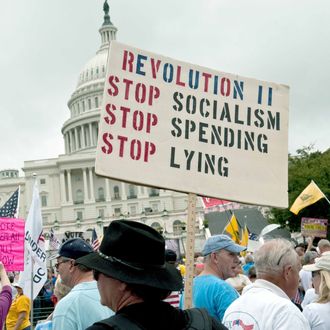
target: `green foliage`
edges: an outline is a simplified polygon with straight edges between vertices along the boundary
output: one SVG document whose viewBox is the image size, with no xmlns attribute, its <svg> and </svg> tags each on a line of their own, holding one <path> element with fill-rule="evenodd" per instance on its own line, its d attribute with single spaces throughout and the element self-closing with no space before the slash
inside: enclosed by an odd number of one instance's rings
<svg viewBox="0 0 330 330">
<path fill-rule="evenodd" d="M 288 161 L 288 180 L 289 208 L 287 209 L 271 209 L 269 216 L 270 221 L 276 223 L 283 225 L 287 224 L 291 231 L 300 231 L 301 217 L 321 218 L 330 220 L 330 205 L 324 198 L 300 211 L 297 216 L 290 212 L 289 209 L 293 203 L 300 194 L 308 185 L 312 180 L 316 183 L 323 193 L 330 199 L 330 149 L 324 152 L 317 151 L 313 152 L 313 146 L 309 146 L 297 150 L 297 154 L 293 156 L 289 154 Z M 328 237 L 329 235 L 329 225 L 328 227 Z"/>
</svg>

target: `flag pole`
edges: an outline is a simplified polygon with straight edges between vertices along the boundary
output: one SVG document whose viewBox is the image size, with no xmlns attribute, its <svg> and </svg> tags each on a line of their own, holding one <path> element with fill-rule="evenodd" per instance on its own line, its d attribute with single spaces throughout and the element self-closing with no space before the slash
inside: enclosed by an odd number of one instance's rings
<svg viewBox="0 0 330 330">
<path fill-rule="evenodd" d="M 31 254 L 30 253 L 31 267 L 31 297 L 30 295 L 31 303 L 30 315 L 31 323 L 31 328 L 33 328 L 33 278 L 34 272 L 33 274 L 34 268 L 34 262 Z"/>
<path fill-rule="evenodd" d="M 327 202 L 330 204 L 330 201 L 329 200 L 323 192 L 315 182 L 313 179 L 312 182 L 314 182 L 314 183 L 323 195 Z"/>
</svg>

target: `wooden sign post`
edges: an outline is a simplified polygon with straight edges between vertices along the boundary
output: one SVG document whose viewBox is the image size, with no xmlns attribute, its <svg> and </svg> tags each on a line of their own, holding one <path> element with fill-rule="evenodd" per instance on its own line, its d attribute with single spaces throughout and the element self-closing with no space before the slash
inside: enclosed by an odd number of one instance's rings
<svg viewBox="0 0 330 330">
<path fill-rule="evenodd" d="M 192 307 L 192 288 L 194 273 L 194 258 L 195 236 L 195 230 L 196 208 L 196 194 L 190 193 L 188 195 L 188 213 L 187 226 L 186 249 L 186 271 L 185 276 L 184 299 L 184 308 L 186 309 Z"/>
</svg>

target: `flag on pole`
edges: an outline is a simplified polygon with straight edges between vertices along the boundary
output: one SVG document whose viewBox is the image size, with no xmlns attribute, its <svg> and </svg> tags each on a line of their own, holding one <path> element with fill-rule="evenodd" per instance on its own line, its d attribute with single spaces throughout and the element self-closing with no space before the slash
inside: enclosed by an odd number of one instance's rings
<svg viewBox="0 0 330 330">
<path fill-rule="evenodd" d="M 50 250 L 55 251 L 59 249 L 61 243 L 60 242 L 55 235 L 54 230 L 53 232 L 53 228 L 52 227 L 50 231 L 49 242 Z"/>
<path fill-rule="evenodd" d="M 223 230 L 230 234 L 232 239 L 237 243 L 240 244 L 239 231 L 239 225 L 237 220 L 234 214 L 233 214 L 229 222 Z"/>
<path fill-rule="evenodd" d="M 19 191 L 20 189 L 18 188 L 11 196 L 7 201 L 0 209 L 0 217 L 3 218 L 17 218 L 18 211 Z"/>
<path fill-rule="evenodd" d="M 249 233 L 247 226 L 245 224 L 244 229 L 241 229 L 241 240 L 240 245 L 247 247 L 248 247 Z"/>
<path fill-rule="evenodd" d="M 325 196 L 318 186 L 317 186 L 313 180 L 311 182 L 302 192 L 297 198 L 293 204 L 290 209 L 291 212 L 297 215 L 299 211 L 323 198 L 325 198 Z"/>
<path fill-rule="evenodd" d="M 101 243 L 102 242 L 98 239 L 97 234 L 95 228 L 94 228 L 92 232 L 92 244 L 91 244 L 94 251 L 98 251 Z"/>
<path fill-rule="evenodd" d="M 45 249 L 45 242 L 42 233 L 42 221 L 40 199 L 37 180 L 35 180 L 33 191 L 32 202 L 29 211 L 25 226 L 25 260 L 24 271 L 20 273 L 19 282 L 25 294 L 32 300 L 34 300 L 42 288 L 47 278 L 46 256 Z"/>
</svg>

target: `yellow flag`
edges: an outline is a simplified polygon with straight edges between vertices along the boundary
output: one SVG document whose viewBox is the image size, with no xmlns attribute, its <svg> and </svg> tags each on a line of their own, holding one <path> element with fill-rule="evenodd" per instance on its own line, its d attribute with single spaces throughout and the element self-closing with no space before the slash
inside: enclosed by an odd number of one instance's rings
<svg viewBox="0 0 330 330">
<path fill-rule="evenodd" d="M 299 211 L 308 206 L 312 204 L 325 197 L 323 193 L 319 188 L 314 182 L 315 181 L 311 181 L 311 182 L 303 191 L 297 198 L 293 204 L 290 209 L 291 212 L 297 215 Z"/>
<path fill-rule="evenodd" d="M 247 247 L 248 245 L 249 233 L 246 225 L 245 224 L 244 229 L 241 230 L 241 240 L 240 245 Z"/>
<path fill-rule="evenodd" d="M 231 237 L 235 242 L 239 244 L 240 243 L 239 234 L 239 225 L 236 218 L 234 214 L 233 214 L 229 222 L 225 228 L 224 230 L 231 235 Z"/>
</svg>

